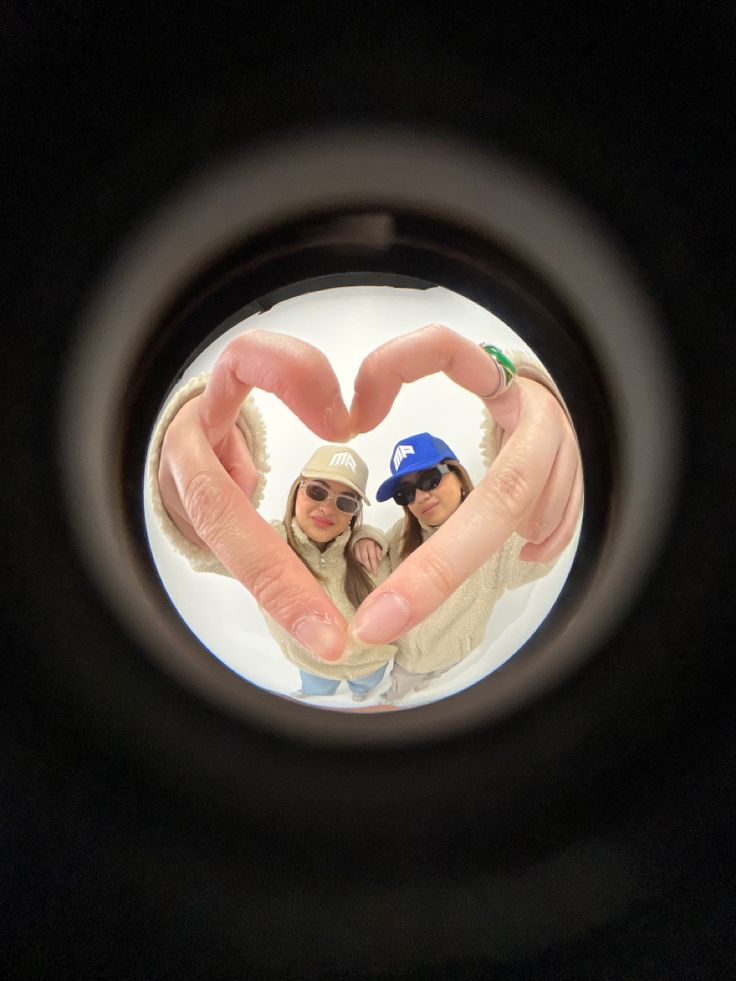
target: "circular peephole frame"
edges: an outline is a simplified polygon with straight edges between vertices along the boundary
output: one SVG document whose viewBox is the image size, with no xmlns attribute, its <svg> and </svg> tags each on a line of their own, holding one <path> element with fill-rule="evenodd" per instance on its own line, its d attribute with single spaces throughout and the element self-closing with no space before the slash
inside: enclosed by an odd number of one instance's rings
<svg viewBox="0 0 736 981">
<path fill-rule="evenodd" d="M 597 648 L 627 609 L 655 556 L 672 506 L 678 466 L 676 399 L 670 364 L 653 312 L 640 286 L 606 236 L 579 207 L 509 163 L 451 142 L 417 134 L 338 131 L 300 135 L 214 170 L 182 189 L 134 236 L 90 304 L 66 378 L 63 419 L 63 460 L 69 508 L 78 541 L 101 591 L 140 644 L 171 673 L 226 710 L 268 730 L 341 747 L 424 742 L 502 720 L 562 682 Z M 411 710 L 367 714 L 318 710 L 264 691 L 230 671 L 201 645 L 175 612 L 155 572 L 146 541 L 142 496 L 146 448 L 157 413 L 184 368 L 213 338 L 249 314 L 299 292 L 358 283 L 444 286 L 486 307 L 524 338 L 551 372 L 565 398 L 578 433 L 585 472 L 585 510 L 578 552 L 563 592 L 539 631 L 502 668 L 463 692 Z"/>
</svg>

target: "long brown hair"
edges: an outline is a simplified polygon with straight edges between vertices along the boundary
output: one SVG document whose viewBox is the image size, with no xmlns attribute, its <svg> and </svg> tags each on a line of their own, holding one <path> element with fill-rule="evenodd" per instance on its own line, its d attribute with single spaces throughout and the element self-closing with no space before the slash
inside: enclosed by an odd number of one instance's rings
<svg viewBox="0 0 736 981">
<path fill-rule="evenodd" d="M 403 506 L 404 516 L 404 523 L 402 531 L 400 561 L 404 560 L 423 543 L 422 528 L 417 518 L 412 514 L 407 506 Z M 455 474 L 460 482 L 462 494 L 460 505 L 464 501 L 473 489 L 473 483 L 465 468 L 456 460 L 447 459 L 439 461 L 447 464 L 451 472 Z"/>
<path fill-rule="evenodd" d="M 344 552 L 346 563 L 346 568 L 343 585 L 346 596 L 353 607 L 357 608 L 375 587 L 365 570 L 354 554 L 351 547 L 353 533 L 362 525 L 362 508 L 350 520 L 351 535 L 346 544 Z M 299 476 L 293 483 L 288 493 L 284 518 L 287 543 L 309 570 L 315 578 L 321 582 L 325 582 L 325 576 L 311 568 L 299 551 L 292 527 L 292 520 L 294 516 L 296 495 L 303 478 Z"/>
</svg>

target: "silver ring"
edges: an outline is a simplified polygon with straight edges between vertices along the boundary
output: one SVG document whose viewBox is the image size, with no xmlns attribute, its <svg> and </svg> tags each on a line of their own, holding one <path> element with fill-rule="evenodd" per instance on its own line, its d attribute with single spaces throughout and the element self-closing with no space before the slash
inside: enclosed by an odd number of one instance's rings
<svg viewBox="0 0 736 981">
<path fill-rule="evenodd" d="M 482 400 L 491 399 L 505 392 L 512 383 L 517 372 L 516 366 L 499 348 L 492 344 L 483 342 L 478 345 L 492 358 L 496 365 L 499 373 L 499 382 L 495 389 L 488 395 L 480 396 Z"/>
</svg>

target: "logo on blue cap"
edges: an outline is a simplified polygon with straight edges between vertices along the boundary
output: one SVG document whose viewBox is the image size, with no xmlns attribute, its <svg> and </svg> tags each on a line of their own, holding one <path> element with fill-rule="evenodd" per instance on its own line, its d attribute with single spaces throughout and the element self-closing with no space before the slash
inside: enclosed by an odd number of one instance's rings
<svg viewBox="0 0 736 981">
<path fill-rule="evenodd" d="M 415 450 L 412 444 L 397 444 L 392 460 L 391 467 L 394 474 L 402 461 L 409 455 L 415 454 Z"/>
<path fill-rule="evenodd" d="M 376 496 L 377 501 L 382 502 L 392 497 L 402 479 L 408 474 L 427 469 L 446 459 L 458 459 L 450 447 L 442 440 L 425 432 L 401 440 L 395 446 L 392 453 L 390 467 L 392 476 L 382 483 L 378 489 Z"/>
</svg>

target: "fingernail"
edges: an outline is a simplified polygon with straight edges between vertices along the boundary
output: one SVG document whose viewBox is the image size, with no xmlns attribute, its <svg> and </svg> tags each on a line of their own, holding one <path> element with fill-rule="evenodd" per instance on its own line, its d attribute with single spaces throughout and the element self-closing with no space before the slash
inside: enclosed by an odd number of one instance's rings
<svg viewBox="0 0 736 981">
<path fill-rule="evenodd" d="M 331 621 L 314 617 L 305 617 L 297 622 L 294 627 L 294 634 L 300 643 L 316 656 L 329 661 L 337 660 L 342 654 L 345 646 L 346 638 L 345 634 Z"/>
<path fill-rule="evenodd" d="M 353 638 L 359 643 L 366 646 L 383 643 L 393 639 L 403 631 L 410 619 L 411 612 L 407 600 L 398 593 L 386 592 L 372 600 L 369 599 L 353 620 L 350 629 Z"/>
</svg>

